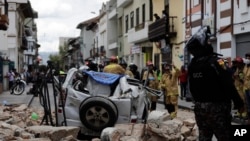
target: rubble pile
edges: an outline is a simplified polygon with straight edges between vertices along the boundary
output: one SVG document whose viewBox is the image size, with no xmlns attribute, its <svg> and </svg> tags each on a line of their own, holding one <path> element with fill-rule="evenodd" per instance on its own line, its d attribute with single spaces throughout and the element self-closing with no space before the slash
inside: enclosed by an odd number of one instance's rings
<svg viewBox="0 0 250 141">
<path fill-rule="evenodd" d="M 41 122 L 43 118 L 44 113 L 42 109 L 35 109 L 29 108 L 24 104 L 22 105 L 0 106 L 0 140 L 3 141 L 76 141 L 77 134 L 80 129 L 77 127 L 69 127 L 71 126 L 63 127 L 56 127 L 45 125 L 40 125 Z"/>
<path fill-rule="evenodd" d="M 193 117 L 188 118 L 179 117 L 172 119 L 167 111 L 153 111 L 149 114 L 148 119 L 146 124 L 139 123 L 121 124 L 117 124 L 113 127 L 109 127 L 104 129 L 101 134 L 100 138 L 95 138 L 91 141 L 184 141 L 196 141 L 198 136 L 198 128 Z M 43 109 L 38 109 L 28 108 L 27 105 L 23 104 L 24 105 L 0 106 L 0 140 L 3 141 L 78 141 L 77 136 L 80 129 L 77 127 L 64 126 L 60 127 L 55 127 L 47 125 L 39 125 L 43 119 L 44 113 Z"/>
<path fill-rule="evenodd" d="M 101 138 L 100 140 L 105 141 L 184 141 L 182 140 L 189 141 L 196 141 L 198 138 L 198 128 L 194 119 L 192 118 L 182 120 L 182 118 L 178 118 L 172 119 L 167 111 L 152 111 L 149 115 L 148 119 L 147 124 L 118 124 L 113 127 L 106 128 L 102 131 Z"/>
</svg>

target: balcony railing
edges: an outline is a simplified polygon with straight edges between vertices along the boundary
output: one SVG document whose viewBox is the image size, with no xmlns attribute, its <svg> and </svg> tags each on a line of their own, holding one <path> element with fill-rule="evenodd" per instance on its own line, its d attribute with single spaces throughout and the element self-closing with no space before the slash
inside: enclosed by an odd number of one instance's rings
<svg viewBox="0 0 250 141">
<path fill-rule="evenodd" d="M 165 19 L 167 18 L 162 18 L 149 25 L 148 37 L 151 42 L 159 41 L 159 40 L 163 39 L 176 37 L 177 33 L 174 28 L 174 19 L 178 17 L 175 16 L 169 16 L 169 18 Z"/>
</svg>

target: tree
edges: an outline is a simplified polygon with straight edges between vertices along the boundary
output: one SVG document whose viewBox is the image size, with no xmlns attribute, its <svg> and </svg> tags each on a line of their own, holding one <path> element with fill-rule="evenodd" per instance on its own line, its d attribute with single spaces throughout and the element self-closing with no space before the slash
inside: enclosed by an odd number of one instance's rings
<svg viewBox="0 0 250 141">
<path fill-rule="evenodd" d="M 66 55 L 67 51 L 67 45 L 66 42 L 63 46 L 59 46 L 59 53 L 57 54 L 49 55 L 49 60 L 53 62 L 54 65 L 57 65 L 57 67 L 62 68 L 64 68 L 65 65 L 64 60 L 64 56 Z"/>
</svg>

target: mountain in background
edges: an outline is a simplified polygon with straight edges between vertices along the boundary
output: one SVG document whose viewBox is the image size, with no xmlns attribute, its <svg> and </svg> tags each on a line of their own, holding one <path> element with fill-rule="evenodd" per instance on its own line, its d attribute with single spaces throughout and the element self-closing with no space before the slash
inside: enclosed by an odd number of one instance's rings
<svg viewBox="0 0 250 141">
<path fill-rule="evenodd" d="M 58 54 L 58 52 L 39 52 L 39 55 L 42 59 L 42 63 L 43 65 L 47 65 L 47 61 L 49 60 L 49 56 L 52 55 Z"/>
</svg>

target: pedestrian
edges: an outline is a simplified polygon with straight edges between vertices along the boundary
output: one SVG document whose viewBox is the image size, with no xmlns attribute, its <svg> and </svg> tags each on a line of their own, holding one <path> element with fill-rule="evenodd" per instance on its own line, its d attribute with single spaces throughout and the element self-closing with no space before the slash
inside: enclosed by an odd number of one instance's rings
<svg viewBox="0 0 250 141">
<path fill-rule="evenodd" d="M 185 98 L 186 98 L 187 88 L 188 77 L 188 73 L 184 66 L 182 66 L 181 69 L 180 75 L 178 77 L 178 84 L 180 85 L 181 99 L 182 101 L 184 97 Z"/>
<path fill-rule="evenodd" d="M 21 73 L 20 74 L 21 79 L 25 81 L 27 81 L 27 74 L 25 69 L 22 69 Z"/>
<path fill-rule="evenodd" d="M 11 88 L 13 87 L 15 79 L 15 74 L 13 70 L 15 69 L 11 69 L 7 74 L 6 77 L 8 78 L 9 84 L 9 90 L 11 90 L 11 92 L 9 93 L 13 94 L 13 90 Z"/>
<path fill-rule="evenodd" d="M 246 52 L 244 61 L 245 65 L 243 70 L 244 78 L 244 88 L 243 86 L 245 94 L 245 95 L 247 106 L 246 105 L 247 109 L 247 115 L 248 113 L 247 120 L 247 124 L 250 125 L 250 53 L 247 53 Z"/>
<path fill-rule="evenodd" d="M 154 71 L 154 66 L 152 62 L 150 61 L 148 61 L 147 64 L 147 70 L 145 70 L 143 74 L 142 81 L 144 85 L 149 87 L 150 88 L 154 89 L 158 89 L 158 83 L 159 85 L 157 77 Z M 150 98 L 151 104 L 150 111 L 156 110 L 156 104 L 158 100 L 158 97 L 150 94 L 148 94 L 149 100 Z"/>
<path fill-rule="evenodd" d="M 162 76 L 161 79 L 159 86 L 165 93 L 164 92 L 165 97 L 165 101 L 166 107 L 171 116 L 172 119 L 176 117 L 177 116 L 178 104 L 178 87 L 177 83 L 179 74 L 180 76 L 180 71 L 176 66 L 172 64 L 172 65 L 167 64 L 164 68 L 164 72 L 165 71 Z"/>
<path fill-rule="evenodd" d="M 209 26 L 202 26 L 191 38 L 186 45 L 187 50 L 193 57 L 188 67 L 188 74 L 189 86 L 194 102 L 194 109 L 195 119 L 198 127 L 199 133 L 199 141 L 207 141 L 212 140 L 213 134 L 220 141 L 230 141 L 231 125 L 231 101 L 233 101 L 235 107 L 241 114 L 244 104 L 237 91 L 235 87 L 231 76 L 229 72 L 224 65 L 223 59 L 219 58 L 217 54 L 213 52 L 213 48 L 208 41 L 210 33 L 210 29 Z"/>
<path fill-rule="evenodd" d="M 245 78 L 243 70 L 245 65 L 242 58 L 240 57 L 236 57 L 234 62 L 236 67 L 236 69 L 233 76 L 234 82 L 234 84 L 238 92 L 239 96 L 240 96 L 244 103 L 244 108 L 242 112 L 243 113 L 236 112 L 235 116 L 243 119 L 246 119 L 247 113 L 247 108 L 245 95 L 245 91 L 243 87 L 244 87 L 244 76 Z"/>
</svg>

